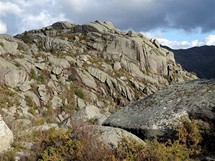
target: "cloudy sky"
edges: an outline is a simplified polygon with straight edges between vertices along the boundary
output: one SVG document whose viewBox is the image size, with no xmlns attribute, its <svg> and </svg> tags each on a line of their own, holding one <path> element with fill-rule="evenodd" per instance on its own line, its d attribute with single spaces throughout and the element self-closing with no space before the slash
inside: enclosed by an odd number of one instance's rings
<svg viewBox="0 0 215 161">
<path fill-rule="evenodd" d="M 112 21 L 115 26 L 120 29 L 125 31 L 129 30 L 133 30 L 144 33 L 146 36 L 156 38 L 160 41 L 161 44 L 167 45 L 173 48 L 186 48 L 194 46 L 209 45 L 215 45 L 215 0 L 0 0 L 0 35 L 5 33 L 14 35 L 28 30 L 40 28 L 51 24 L 57 21 L 66 20 L 76 24 L 82 24 L 97 20 L 105 21 L 107 20 Z"/>
</svg>

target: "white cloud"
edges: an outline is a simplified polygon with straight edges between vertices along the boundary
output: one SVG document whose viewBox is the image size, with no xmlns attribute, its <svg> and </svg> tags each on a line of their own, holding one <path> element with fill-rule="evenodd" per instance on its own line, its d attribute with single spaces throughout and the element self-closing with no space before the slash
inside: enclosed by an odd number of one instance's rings
<svg viewBox="0 0 215 161">
<path fill-rule="evenodd" d="M 79 12 L 78 13 L 83 11 L 88 5 L 89 7 L 89 4 L 94 5 L 93 3 L 95 2 L 88 2 L 91 0 L 66 0 L 62 3 L 64 3 L 64 5 L 69 5 L 73 11 L 74 9 L 75 12 Z M 61 1 L 60 2 L 61 4 Z"/>
<path fill-rule="evenodd" d="M 193 47 L 197 46 L 210 45 L 215 45 L 215 35 L 210 35 L 206 37 L 204 41 L 201 41 L 195 40 L 188 42 L 190 41 L 171 41 L 167 39 L 163 38 L 157 38 L 157 39 L 160 43 L 161 44 L 169 47 L 175 49 L 184 49 Z"/>
<path fill-rule="evenodd" d="M 0 34 L 5 34 L 7 31 L 7 27 L 5 23 L 3 23 L 0 19 Z"/>
<path fill-rule="evenodd" d="M 200 46 L 205 45 L 205 42 L 200 41 L 196 40 L 190 41 L 191 42 L 187 41 L 171 41 L 167 39 L 163 38 L 157 38 L 157 40 L 158 40 L 160 44 L 167 46 L 173 49 L 183 49 L 190 48 L 196 46 Z"/>
<path fill-rule="evenodd" d="M 37 7 L 47 7 L 51 5 L 55 4 L 55 0 L 45 0 L 41 1 L 35 0 L 11 0 L 13 3 L 17 5 L 21 8 Z"/>
<path fill-rule="evenodd" d="M 205 40 L 205 45 L 215 45 L 215 35 L 209 35 Z"/>
<path fill-rule="evenodd" d="M 50 25 L 57 21 L 62 20 L 67 20 L 64 16 L 63 14 L 60 14 L 56 16 L 57 15 L 51 15 L 48 11 L 44 10 L 39 13 L 40 14 L 34 15 L 23 15 L 22 19 L 19 24 L 18 26 L 19 30 L 19 32 L 23 32 L 29 30 L 36 29 Z"/>
<path fill-rule="evenodd" d="M 21 13 L 22 11 L 22 9 L 17 5 L 13 3 L 9 2 L 0 2 L 0 6 L 1 16 L 7 16 L 7 14 L 15 14 L 16 15 Z"/>
</svg>

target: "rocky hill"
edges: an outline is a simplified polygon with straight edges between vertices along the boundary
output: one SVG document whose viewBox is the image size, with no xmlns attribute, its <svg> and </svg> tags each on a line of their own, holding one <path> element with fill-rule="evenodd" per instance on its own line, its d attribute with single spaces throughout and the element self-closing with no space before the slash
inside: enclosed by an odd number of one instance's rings
<svg viewBox="0 0 215 161">
<path fill-rule="evenodd" d="M 175 50 L 165 47 L 166 48 L 174 53 L 174 54 L 176 61 L 177 62 L 183 66 L 183 68 L 190 72 L 195 72 L 199 78 L 206 78 L 208 79 L 215 78 L 215 67 L 214 69 L 215 61 L 215 46 L 202 46 L 200 47 L 195 47 L 187 49 L 183 49 Z"/>
<path fill-rule="evenodd" d="M 121 129 L 101 126 L 102 122 L 112 113 L 133 102 L 156 92 L 164 87 L 174 83 L 198 78 L 189 72 L 184 71 L 180 65 L 176 64 L 173 53 L 161 47 L 157 40 L 150 40 L 143 35 L 132 31 L 126 33 L 114 27 L 111 22 L 106 22 L 96 21 L 82 25 L 77 25 L 66 22 L 57 22 L 50 26 L 37 30 L 27 31 L 21 34 L 15 36 L 5 35 L 0 35 L 0 80 L 1 84 L 0 111 L 2 118 L 0 122 L 0 145 L 5 145 L 0 147 L 0 152 L 9 148 L 10 143 L 14 142 L 16 146 L 15 151 L 16 158 L 21 159 L 25 157 L 34 155 L 36 160 L 39 154 L 35 154 L 34 149 L 44 136 L 45 131 L 54 128 L 58 130 L 71 128 L 87 132 L 98 133 L 97 138 L 101 138 L 102 142 L 109 146 L 117 148 L 117 145 L 122 137 L 128 135 L 141 143 L 139 138 Z M 84 123 L 89 124 L 83 128 Z M 41 137 L 35 137 L 35 133 Z M 71 135 L 76 136 L 76 132 Z"/>
</svg>

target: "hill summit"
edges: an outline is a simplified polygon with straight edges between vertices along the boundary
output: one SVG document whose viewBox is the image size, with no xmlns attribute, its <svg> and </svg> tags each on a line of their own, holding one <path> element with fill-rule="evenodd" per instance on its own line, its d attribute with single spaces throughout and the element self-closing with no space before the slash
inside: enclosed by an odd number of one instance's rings
<svg viewBox="0 0 215 161">
<path fill-rule="evenodd" d="M 113 129 L 101 126 L 102 122 L 112 113 L 134 101 L 147 96 L 170 84 L 187 80 L 197 79 L 196 76 L 182 69 L 180 65 L 176 64 L 173 53 L 161 47 L 157 40 L 153 39 L 150 40 L 142 34 L 133 31 L 123 32 L 118 29 L 110 22 L 96 21 L 81 25 L 72 24 L 68 22 L 57 22 L 50 26 L 37 30 L 31 30 L 15 36 L 5 35 L 0 35 L 0 68 L 1 98 L 0 111 L 4 121 L 8 124 L 12 131 L 14 136 L 8 140 L 6 130 L 0 141 L 0 145 L 6 138 L 8 143 L 14 139 L 16 144 L 18 139 L 20 149 L 25 148 L 32 152 L 32 145 L 34 141 L 30 140 L 26 141 L 26 136 L 36 131 L 44 131 L 53 127 L 57 129 L 64 127 L 70 127 L 75 124 L 86 122 L 91 123 L 98 126 L 99 131 L 107 132 Z M 113 137 L 120 138 L 115 136 L 120 134 L 115 132 Z M 117 129 L 122 133 L 127 133 L 122 130 Z"/>
</svg>

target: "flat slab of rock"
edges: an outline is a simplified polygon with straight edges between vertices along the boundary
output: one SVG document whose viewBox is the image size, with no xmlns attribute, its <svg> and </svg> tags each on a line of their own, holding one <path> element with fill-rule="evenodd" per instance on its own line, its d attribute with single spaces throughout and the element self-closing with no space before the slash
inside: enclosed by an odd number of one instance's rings
<svg viewBox="0 0 215 161">
<path fill-rule="evenodd" d="M 195 80 L 179 84 L 171 85 L 159 91 L 155 94 L 149 96 L 144 99 L 138 101 L 125 107 L 112 115 L 104 121 L 103 125 L 117 127 L 124 129 L 133 133 L 143 138 L 147 138 L 151 139 L 155 137 L 159 139 L 164 140 L 171 138 L 174 133 L 179 121 L 183 118 L 192 119 L 202 120 L 210 123 L 215 121 L 215 80 Z"/>
</svg>

